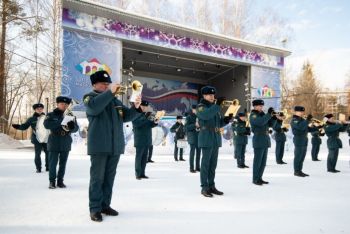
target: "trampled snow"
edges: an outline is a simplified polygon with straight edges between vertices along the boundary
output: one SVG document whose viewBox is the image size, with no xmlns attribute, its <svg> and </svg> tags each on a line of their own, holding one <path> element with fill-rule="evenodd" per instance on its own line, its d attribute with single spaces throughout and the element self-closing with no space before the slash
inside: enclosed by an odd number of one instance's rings
<svg viewBox="0 0 350 234">
<path fill-rule="evenodd" d="M 301 178 L 293 176 L 292 158 L 293 154 L 292 145 L 289 141 L 285 158 L 287 165 L 276 165 L 274 158 L 274 148 L 269 149 L 268 161 L 263 178 L 271 183 L 262 187 L 251 184 L 252 169 L 238 169 L 231 153 L 232 149 L 226 142 L 220 152 L 216 178 L 217 188 L 226 194 L 212 198 L 204 198 L 200 193 L 199 173 L 189 174 L 188 153 L 185 154 L 186 162 L 174 162 L 172 154 L 172 146 L 154 148 L 154 157 L 156 163 L 147 165 L 146 174 L 151 178 L 147 180 L 136 180 L 134 174 L 134 158 L 132 146 L 128 145 L 126 154 L 121 157 L 116 176 L 112 206 L 120 212 L 119 217 L 105 217 L 102 223 L 90 222 L 88 206 L 89 158 L 82 149 L 85 145 L 75 146 L 68 160 L 65 181 L 67 189 L 48 190 L 48 173 L 36 174 L 34 166 L 34 151 L 26 149 L 7 150 L 1 148 L 0 155 L 0 233 L 119 233 L 123 234 L 134 233 L 146 234 L 213 233 L 227 234 L 238 233 L 257 233 L 261 234 L 282 233 L 331 233 L 350 233 L 350 226 L 348 222 L 350 210 L 350 172 L 349 163 L 350 153 L 347 134 L 342 135 L 344 147 L 340 152 L 337 168 L 342 173 L 334 174 L 326 172 L 326 163 L 327 151 L 324 137 L 320 155 L 321 162 L 312 162 L 310 154 L 311 147 L 309 144 L 307 157 L 304 164 L 304 172 L 309 173 L 311 177 Z M 252 167 L 252 150 L 248 147 L 247 164 Z"/>
</svg>

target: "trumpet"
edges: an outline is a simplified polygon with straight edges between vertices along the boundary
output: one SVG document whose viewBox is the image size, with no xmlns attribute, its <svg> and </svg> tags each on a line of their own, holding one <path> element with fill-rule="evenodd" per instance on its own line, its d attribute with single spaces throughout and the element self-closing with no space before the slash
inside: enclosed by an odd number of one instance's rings
<svg viewBox="0 0 350 234">
<path fill-rule="evenodd" d="M 71 102 L 65 111 L 64 112 L 63 116 L 68 116 L 72 117 L 73 121 L 76 121 L 76 115 L 75 117 L 72 111 L 73 107 L 80 104 L 79 103 L 77 100 L 73 99 L 72 100 Z M 68 127 L 68 125 L 62 125 L 62 127 L 64 131 L 68 132 L 71 130 Z"/>
<path fill-rule="evenodd" d="M 227 100 L 223 101 L 222 105 L 224 106 L 228 106 L 227 107 L 232 105 L 235 106 L 239 106 L 239 100 L 237 99 L 233 99 L 235 100 L 229 101 Z"/>
<path fill-rule="evenodd" d="M 127 85 L 122 85 L 119 87 L 117 89 L 115 94 L 118 95 L 122 95 L 126 94 L 128 89 L 131 89 L 133 93 L 134 92 L 140 92 L 142 90 L 143 86 L 140 82 L 141 81 L 135 80 L 134 81 L 133 80 L 129 86 Z"/>
</svg>

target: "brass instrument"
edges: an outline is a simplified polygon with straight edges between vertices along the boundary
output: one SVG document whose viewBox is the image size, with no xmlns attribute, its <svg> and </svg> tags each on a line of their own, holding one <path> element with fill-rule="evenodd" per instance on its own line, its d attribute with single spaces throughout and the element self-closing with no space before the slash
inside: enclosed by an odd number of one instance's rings
<svg viewBox="0 0 350 234">
<path fill-rule="evenodd" d="M 129 86 L 127 85 L 121 85 L 121 86 L 117 88 L 115 95 L 122 95 L 126 94 L 128 89 L 131 89 L 133 93 L 134 92 L 140 92 L 142 90 L 143 86 L 140 82 L 141 81 L 135 80 L 134 81 L 133 80 Z"/>
<path fill-rule="evenodd" d="M 237 99 L 233 99 L 235 100 L 229 101 L 227 100 L 223 101 L 222 106 L 224 106 L 228 107 L 232 105 L 235 106 L 239 106 L 239 100 Z"/>
<path fill-rule="evenodd" d="M 80 103 L 76 100 L 74 99 L 73 98 L 71 102 L 65 111 L 64 112 L 63 116 L 69 116 L 73 117 L 73 121 L 76 121 L 76 115 L 75 117 L 72 111 L 73 107 L 79 104 Z M 63 130 L 67 132 L 71 131 L 70 130 L 67 125 L 62 125 Z"/>
<path fill-rule="evenodd" d="M 146 118 L 149 120 L 155 122 L 159 121 L 164 115 L 165 117 L 165 113 L 167 113 L 163 110 L 161 111 L 157 111 L 156 113 L 152 113 Z"/>
<path fill-rule="evenodd" d="M 235 99 L 231 101 L 224 100 L 226 101 L 223 101 L 222 106 L 227 106 L 228 108 L 225 114 L 225 116 L 229 116 L 231 114 L 234 116 L 236 116 L 237 113 L 240 107 L 241 107 L 238 99 Z"/>
</svg>

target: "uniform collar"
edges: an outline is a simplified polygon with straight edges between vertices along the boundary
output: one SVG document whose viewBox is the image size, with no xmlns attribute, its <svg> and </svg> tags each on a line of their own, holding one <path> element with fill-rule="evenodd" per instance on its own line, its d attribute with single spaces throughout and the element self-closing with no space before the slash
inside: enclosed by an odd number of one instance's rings
<svg viewBox="0 0 350 234">
<path fill-rule="evenodd" d="M 55 108 L 53 112 L 56 114 L 61 115 L 65 112 L 57 108 L 56 109 Z"/>
<path fill-rule="evenodd" d="M 212 105 L 213 104 L 215 103 L 212 103 L 204 99 L 201 99 L 200 103 L 204 104 L 208 106 Z"/>
</svg>

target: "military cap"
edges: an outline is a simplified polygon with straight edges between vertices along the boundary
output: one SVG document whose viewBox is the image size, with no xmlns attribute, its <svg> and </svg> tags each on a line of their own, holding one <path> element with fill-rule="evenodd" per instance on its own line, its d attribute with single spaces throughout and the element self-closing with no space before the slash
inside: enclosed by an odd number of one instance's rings
<svg viewBox="0 0 350 234">
<path fill-rule="evenodd" d="M 99 82 L 103 82 L 112 83 L 110 75 L 108 74 L 109 73 L 103 70 L 101 70 L 96 72 L 91 75 L 90 74 L 90 78 L 92 85 L 93 85 Z"/>
<path fill-rule="evenodd" d="M 177 116 L 176 119 L 178 120 L 179 119 L 183 119 L 183 117 L 181 116 Z"/>
<path fill-rule="evenodd" d="M 295 106 L 294 109 L 294 111 L 298 111 L 301 112 L 305 111 L 305 108 L 302 106 Z"/>
<path fill-rule="evenodd" d="M 237 114 L 237 117 L 245 117 L 247 115 L 245 113 L 241 112 Z"/>
<path fill-rule="evenodd" d="M 44 108 L 44 105 L 41 103 L 37 103 L 32 106 L 33 110 L 34 110 L 38 108 Z"/>
<path fill-rule="evenodd" d="M 328 119 L 332 118 L 333 117 L 335 116 L 332 114 L 326 114 L 324 117 Z"/>
<path fill-rule="evenodd" d="M 141 105 L 144 106 L 148 106 L 149 104 L 149 102 L 145 100 L 142 100 Z"/>
<path fill-rule="evenodd" d="M 216 94 L 216 90 L 215 87 L 210 86 L 206 86 L 201 89 L 201 93 L 202 95 L 211 94 Z"/>
<path fill-rule="evenodd" d="M 197 105 L 192 105 L 192 109 L 196 109 L 197 107 Z"/>
<path fill-rule="evenodd" d="M 257 99 L 252 101 L 252 105 L 255 106 L 264 105 L 264 100 L 260 99 Z"/>
<path fill-rule="evenodd" d="M 68 104 L 70 104 L 72 100 L 71 98 L 63 96 L 60 96 L 56 97 L 56 103 L 61 103 L 62 102 Z"/>
</svg>

